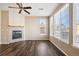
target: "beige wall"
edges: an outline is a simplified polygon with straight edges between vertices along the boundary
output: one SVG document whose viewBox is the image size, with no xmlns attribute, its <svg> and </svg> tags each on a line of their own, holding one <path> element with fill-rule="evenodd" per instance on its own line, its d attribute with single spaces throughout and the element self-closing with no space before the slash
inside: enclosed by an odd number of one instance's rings
<svg viewBox="0 0 79 59">
<path fill-rule="evenodd" d="M 9 42 L 8 37 L 8 24 L 9 16 L 9 12 L 7 11 L 1 11 L 1 43 L 3 44 L 7 44 Z"/>
<path fill-rule="evenodd" d="M 38 17 L 32 16 L 28 16 L 26 17 L 25 18 L 25 34 L 26 40 L 47 40 L 48 36 L 48 17 Z M 41 19 L 45 20 L 46 24 L 46 35 L 40 35 L 40 19 Z"/>
<path fill-rule="evenodd" d="M 1 10 L 0 12 L 0 45 L 1 43 Z"/>
<path fill-rule="evenodd" d="M 51 42 L 59 49 L 66 55 L 78 55 L 79 57 L 79 49 L 73 46 L 73 24 L 72 26 L 73 22 L 73 4 L 69 4 L 69 23 L 70 21 L 69 25 L 70 25 L 69 31 L 70 29 L 69 34 L 69 43 L 67 44 L 60 40 L 52 36 L 51 35 L 49 41 Z M 52 16 L 64 6 L 66 4 L 61 4 L 61 6 L 59 5 L 53 13 Z"/>
</svg>

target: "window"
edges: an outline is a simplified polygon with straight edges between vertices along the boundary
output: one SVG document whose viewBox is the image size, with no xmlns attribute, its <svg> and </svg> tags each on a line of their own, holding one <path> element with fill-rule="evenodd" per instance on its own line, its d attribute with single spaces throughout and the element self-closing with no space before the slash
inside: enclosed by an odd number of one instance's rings
<svg viewBox="0 0 79 59">
<path fill-rule="evenodd" d="M 77 4 L 76 7 L 76 43 L 79 43 L 79 4 Z"/>
<path fill-rule="evenodd" d="M 75 25 L 74 30 L 76 29 L 75 33 L 73 33 L 75 36 L 74 40 L 72 41 L 74 41 L 73 44 L 74 46 L 79 47 L 79 4 L 74 4 L 74 6 L 75 12 L 74 10 L 75 14 L 74 12 L 76 18 L 75 21 L 75 23 L 72 23 Z"/>
<path fill-rule="evenodd" d="M 55 14 L 54 17 L 54 35 L 56 38 L 60 38 L 60 12 L 59 12 Z"/>
<path fill-rule="evenodd" d="M 62 9 L 60 13 L 61 25 L 61 39 L 62 39 L 67 42 L 67 41 L 69 38 L 69 9 L 68 5 L 66 6 Z"/>
<path fill-rule="evenodd" d="M 46 21 L 42 19 L 40 21 L 40 34 L 42 35 L 46 35 Z"/>
<path fill-rule="evenodd" d="M 67 43 L 69 38 L 69 4 L 66 4 L 62 9 L 57 12 L 54 16 L 53 20 L 52 18 L 50 18 L 50 23 L 54 25 L 50 25 L 50 27 L 52 27 L 50 28 L 50 32 L 52 32 L 54 37 L 59 39 Z M 53 29 L 51 29 L 51 28 L 53 28 Z M 52 34 L 50 33 L 50 34 Z M 52 17 L 53 17 L 53 16 Z M 52 31 L 51 31 L 52 30 Z"/>
</svg>

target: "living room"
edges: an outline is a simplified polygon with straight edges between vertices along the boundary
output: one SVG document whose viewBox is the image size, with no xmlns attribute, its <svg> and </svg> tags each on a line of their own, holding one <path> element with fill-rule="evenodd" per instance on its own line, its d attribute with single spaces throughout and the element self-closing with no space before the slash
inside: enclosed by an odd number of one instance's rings
<svg viewBox="0 0 79 59">
<path fill-rule="evenodd" d="M 66 56 L 79 55 L 79 48 L 78 50 L 79 46 L 78 33 L 78 23 L 74 20 L 77 16 L 75 15 L 78 15 L 75 10 L 78 9 L 77 12 L 78 13 L 79 8 L 78 10 L 79 5 L 74 3 L 0 3 L 0 31 L 1 29 L 0 34 L 0 55 L 3 56 Z M 74 14 L 74 18 L 73 16 Z M 76 27 L 76 31 L 75 29 Z"/>
</svg>

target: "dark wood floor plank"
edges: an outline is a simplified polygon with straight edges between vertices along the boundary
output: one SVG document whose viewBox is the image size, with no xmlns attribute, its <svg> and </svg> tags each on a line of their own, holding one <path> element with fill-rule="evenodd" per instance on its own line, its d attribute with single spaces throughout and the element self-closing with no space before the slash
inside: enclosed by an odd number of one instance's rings
<svg viewBox="0 0 79 59">
<path fill-rule="evenodd" d="M 0 48 L 0 55 L 3 56 L 64 56 L 64 54 L 60 51 L 51 43 L 47 40 L 27 40 L 25 41 L 24 41 L 13 43 L 6 45 L 1 45 Z"/>
</svg>

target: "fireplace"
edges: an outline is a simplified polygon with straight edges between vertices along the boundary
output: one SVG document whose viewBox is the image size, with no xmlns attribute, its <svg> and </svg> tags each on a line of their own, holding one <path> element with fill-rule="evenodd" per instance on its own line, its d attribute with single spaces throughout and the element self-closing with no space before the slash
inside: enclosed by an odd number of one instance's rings
<svg viewBox="0 0 79 59">
<path fill-rule="evenodd" d="M 12 37 L 13 41 L 14 39 L 18 39 L 22 38 L 22 31 L 20 30 L 13 30 L 12 33 Z"/>
</svg>

